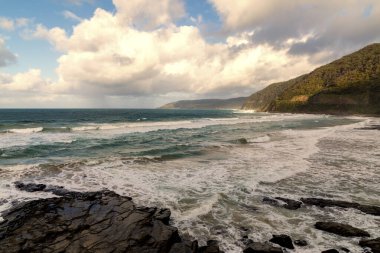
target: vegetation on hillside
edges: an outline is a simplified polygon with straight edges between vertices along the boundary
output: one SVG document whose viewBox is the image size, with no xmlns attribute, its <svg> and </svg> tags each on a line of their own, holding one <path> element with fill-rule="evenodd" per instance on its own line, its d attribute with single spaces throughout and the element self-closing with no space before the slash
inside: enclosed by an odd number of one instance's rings
<svg viewBox="0 0 380 253">
<path fill-rule="evenodd" d="M 310 73 L 285 82 L 273 84 L 262 90 L 250 96 L 243 106 L 244 109 L 253 109 L 261 111 L 302 112 L 343 113 L 349 113 L 380 114 L 379 93 L 380 81 L 380 44 L 376 43 L 368 46 L 352 54 L 345 56 L 340 59 L 316 69 Z"/>
</svg>

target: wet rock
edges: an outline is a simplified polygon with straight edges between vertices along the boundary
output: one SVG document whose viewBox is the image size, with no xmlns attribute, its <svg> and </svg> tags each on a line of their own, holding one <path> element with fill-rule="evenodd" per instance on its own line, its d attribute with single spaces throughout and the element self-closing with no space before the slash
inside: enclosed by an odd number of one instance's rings
<svg viewBox="0 0 380 253">
<path fill-rule="evenodd" d="M 334 222 L 318 222 L 315 224 L 315 228 L 321 230 L 332 233 L 342 236 L 347 237 L 370 237 L 369 233 L 361 229 L 353 227 L 347 224 L 345 224 Z"/>
<path fill-rule="evenodd" d="M 42 184 L 37 184 L 31 183 L 25 184 L 21 182 L 15 182 L 15 184 L 16 188 L 17 188 L 24 191 L 30 192 L 43 191 L 46 187 L 46 185 Z"/>
<path fill-rule="evenodd" d="M 196 242 L 187 242 L 182 240 L 178 233 L 177 228 L 169 225 L 170 213 L 169 209 L 162 209 L 151 207 L 136 207 L 131 198 L 118 195 L 114 192 L 106 190 L 86 193 L 72 192 L 59 188 L 52 188 L 62 197 L 34 200 L 15 207 L 3 214 L 4 221 L 0 225 L 0 251 L 9 253 L 18 252 L 125 252 L 138 253 L 142 252 L 151 253 L 201 253 L 221 253 L 216 241 L 210 241 L 201 251 Z M 36 188 L 28 186 L 19 188 L 28 191 Z M 37 190 L 46 190 L 39 186 Z"/>
<path fill-rule="evenodd" d="M 268 204 L 274 206 L 281 206 L 279 201 L 275 199 L 267 197 L 264 197 L 262 201 L 263 203 Z"/>
<path fill-rule="evenodd" d="M 248 142 L 246 138 L 241 138 L 237 140 L 237 143 L 240 144 L 248 144 Z"/>
<path fill-rule="evenodd" d="M 339 251 L 335 249 L 331 249 L 323 251 L 320 253 L 339 253 Z"/>
<path fill-rule="evenodd" d="M 380 208 L 379 206 L 367 205 L 362 205 L 358 203 L 330 199 L 312 198 L 301 198 L 301 201 L 305 204 L 318 206 L 323 208 L 326 207 L 333 207 L 348 208 L 352 208 L 357 209 L 365 213 L 377 216 L 380 216 Z"/>
<path fill-rule="evenodd" d="M 283 251 L 281 248 L 277 247 L 275 247 L 267 243 L 261 243 L 253 242 L 255 243 L 251 243 L 246 249 L 244 249 L 243 253 L 282 253 Z"/>
<path fill-rule="evenodd" d="M 263 200 L 264 203 L 274 206 L 277 206 L 285 208 L 291 210 L 295 210 L 300 208 L 302 204 L 302 202 L 286 198 L 278 197 L 274 198 L 264 197 Z"/>
<path fill-rule="evenodd" d="M 359 128 L 356 129 L 363 130 L 380 130 L 380 125 L 370 125 L 370 126 Z"/>
<path fill-rule="evenodd" d="M 8 200 L 4 199 L 0 199 L 0 205 L 4 205 L 4 204 L 8 203 Z"/>
<path fill-rule="evenodd" d="M 186 241 L 179 243 L 175 243 L 171 248 L 170 252 L 168 253 L 197 253 L 198 251 L 198 242 L 196 241 L 190 242 L 192 241 Z"/>
<path fill-rule="evenodd" d="M 300 208 L 302 204 L 302 202 L 286 198 L 278 197 L 275 198 L 275 199 L 285 202 L 285 205 L 281 206 L 283 207 L 290 210 L 295 210 Z"/>
<path fill-rule="evenodd" d="M 200 247 L 198 250 L 198 253 L 222 253 L 224 252 L 220 251 L 218 243 L 216 240 L 210 240 L 208 241 L 207 242 L 207 246 Z"/>
<path fill-rule="evenodd" d="M 380 237 L 379 237 L 375 239 L 364 239 L 359 242 L 359 245 L 362 247 L 366 247 L 371 249 L 373 253 L 380 253 Z"/>
<path fill-rule="evenodd" d="M 294 246 L 291 238 L 287 235 L 282 234 L 280 235 L 273 235 L 272 239 L 268 240 L 271 242 L 275 244 L 277 244 L 283 247 L 290 249 L 294 249 Z"/>
<path fill-rule="evenodd" d="M 345 252 L 350 252 L 350 250 L 344 247 L 340 247 L 340 251 L 341 250 Z"/>
<path fill-rule="evenodd" d="M 305 240 L 295 240 L 294 243 L 295 245 L 303 247 L 308 245 L 307 241 Z"/>
</svg>

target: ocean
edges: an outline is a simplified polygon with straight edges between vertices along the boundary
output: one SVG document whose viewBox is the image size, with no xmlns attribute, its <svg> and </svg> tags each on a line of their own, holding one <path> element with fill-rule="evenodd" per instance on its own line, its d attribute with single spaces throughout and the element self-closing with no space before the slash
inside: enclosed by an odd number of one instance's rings
<svg viewBox="0 0 380 253">
<path fill-rule="evenodd" d="M 304 197 L 332 198 L 380 206 L 380 135 L 378 130 L 363 130 L 362 128 L 373 124 L 380 125 L 380 118 L 295 114 L 277 114 L 232 110 L 171 110 L 149 109 L 30 109 L 1 109 L 0 114 L 0 212 L 6 210 L 14 203 L 42 197 L 53 197 L 51 193 L 30 193 L 18 191 L 13 185 L 14 181 L 31 182 L 62 186 L 70 190 L 91 191 L 107 188 L 125 196 L 130 196 L 139 205 L 171 208 L 173 225 L 177 226 L 183 236 L 199 240 L 201 244 L 210 239 L 218 239 L 224 252 L 240 252 L 243 246 L 241 239 L 245 234 L 256 241 L 266 241 L 274 234 L 288 234 L 294 239 L 306 239 L 310 244 L 301 252 L 319 252 L 330 248 L 345 247 L 354 252 L 362 252 L 355 239 L 340 237 L 314 229 L 313 224 L 317 221 L 328 220 L 347 223 L 366 230 L 374 237 L 380 237 L 380 219 L 353 209 L 307 207 L 296 210 L 289 210 L 262 203 L 263 197 L 285 197 L 293 199 Z M 240 142 L 243 137 L 248 143 Z"/>
</svg>

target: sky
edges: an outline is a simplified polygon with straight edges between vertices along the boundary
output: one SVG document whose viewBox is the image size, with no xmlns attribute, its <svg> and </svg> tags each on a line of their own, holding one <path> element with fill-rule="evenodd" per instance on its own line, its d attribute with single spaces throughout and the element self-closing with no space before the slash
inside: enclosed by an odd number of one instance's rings
<svg viewBox="0 0 380 253">
<path fill-rule="evenodd" d="M 284 81 L 309 72 L 315 68 L 372 43 L 380 42 L 380 1 L 372 0 L 176 0 L 0 0 L 0 108 L 154 108 L 166 103 L 182 99 L 221 98 L 248 96 L 274 82 Z"/>
</svg>

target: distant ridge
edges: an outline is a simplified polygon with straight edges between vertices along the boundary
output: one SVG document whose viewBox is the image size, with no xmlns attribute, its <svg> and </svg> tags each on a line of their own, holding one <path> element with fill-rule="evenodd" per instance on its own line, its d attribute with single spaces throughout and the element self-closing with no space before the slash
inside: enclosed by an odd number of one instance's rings
<svg viewBox="0 0 380 253">
<path fill-rule="evenodd" d="M 316 69 L 310 73 L 285 82 L 271 84 L 262 90 L 251 95 L 243 104 L 242 109 L 247 109 L 259 111 L 282 112 L 320 113 L 341 114 L 380 114 L 380 43 L 376 43 L 365 47 L 358 51 Z"/>
<path fill-rule="evenodd" d="M 248 97 L 237 97 L 239 98 L 221 99 L 211 99 L 189 100 L 183 100 L 171 103 L 166 104 L 160 107 L 160 109 L 240 109 L 247 98 Z"/>
</svg>

